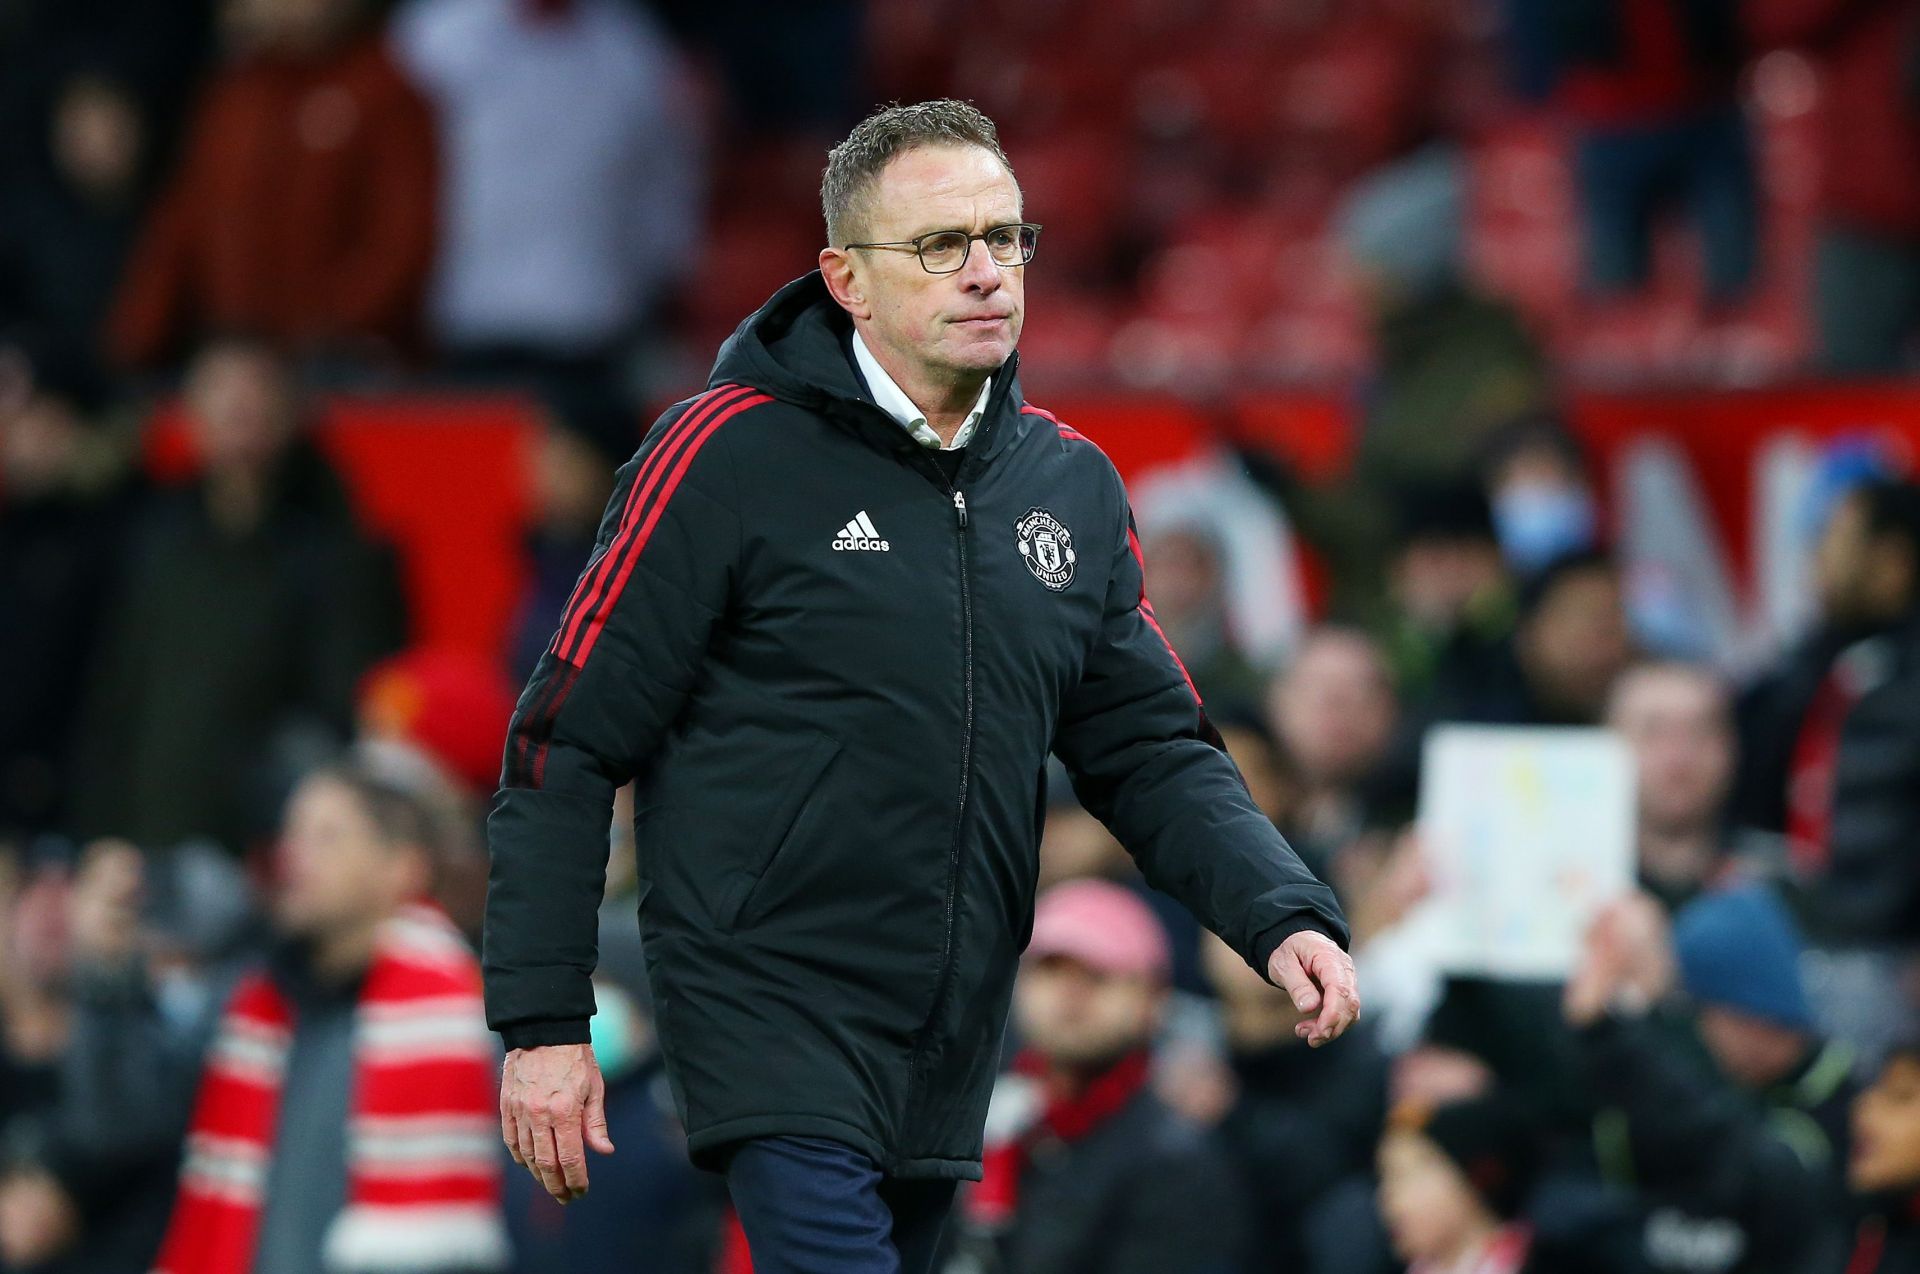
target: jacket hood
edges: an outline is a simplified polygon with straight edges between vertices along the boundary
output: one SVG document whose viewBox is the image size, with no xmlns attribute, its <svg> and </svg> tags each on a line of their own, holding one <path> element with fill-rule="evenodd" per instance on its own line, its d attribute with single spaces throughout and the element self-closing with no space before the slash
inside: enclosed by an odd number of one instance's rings
<svg viewBox="0 0 1920 1274">
<path fill-rule="evenodd" d="M 709 379 L 709 387 L 725 384 L 747 384 L 785 401 L 817 412 L 852 403 L 873 405 L 846 352 L 852 321 L 830 295 L 820 272 L 816 270 L 781 287 L 762 307 L 746 318 L 721 347 Z M 1016 416 L 1022 399 L 1017 387 L 1018 352 L 993 373 L 993 391 L 987 414 L 990 420 L 1010 409 Z"/>
</svg>

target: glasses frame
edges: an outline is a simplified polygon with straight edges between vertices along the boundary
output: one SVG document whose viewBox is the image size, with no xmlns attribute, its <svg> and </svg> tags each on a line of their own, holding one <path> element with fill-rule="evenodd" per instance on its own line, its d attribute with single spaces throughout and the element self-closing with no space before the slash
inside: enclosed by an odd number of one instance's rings
<svg viewBox="0 0 1920 1274">
<path fill-rule="evenodd" d="M 923 244 L 930 239 L 946 235 L 965 233 L 957 229 L 934 230 L 910 240 L 882 242 L 850 243 L 844 245 L 844 250 L 871 249 L 913 252 L 926 273 L 937 276 L 956 273 L 965 268 L 970 259 L 972 243 L 976 241 L 984 242 L 987 236 L 999 231 L 1011 228 L 1032 232 L 1034 247 L 1019 263 L 1007 264 L 993 261 L 1001 269 L 1021 268 L 1030 263 L 1037 251 L 1038 238 L 1043 227 L 1040 223 L 1014 222 L 995 225 L 980 233 L 967 236 L 966 248 L 959 263 L 950 270 L 935 270 L 928 265 L 923 253 Z"/>
</svg>

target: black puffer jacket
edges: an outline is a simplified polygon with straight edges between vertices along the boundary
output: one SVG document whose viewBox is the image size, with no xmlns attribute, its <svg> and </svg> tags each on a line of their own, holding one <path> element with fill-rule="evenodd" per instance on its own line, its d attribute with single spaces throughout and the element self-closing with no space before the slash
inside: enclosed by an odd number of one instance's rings
<svg viewBox="0 0 1920 1274">
<path fill-rule="evenodd" d="M 814 274 L 785 287 L 723 347 L 708 393 L 668 411 L 621 472 L 595 554 L 515 713 L 490 831 L 493 862 L 484 951 L 489 1019 L 511 1047 L 584 1040 L 613 789 L 634 777 L 643 929 L 664 1054 L 696 1163 L 737 1138 L 785 1134 L 825 1136 L 856 1145 L 892 1176 L 974 1177 L 1014 971 L 1032 922 L 1045 756 L 1058 752 L 1084 801 L 1132 851 L 1151 882 L 1178 898 L 1259 968 L 1286 935 L 1307 927 L 1346 939 L 1338 907 L 1253 804 L 1152 617 L 1122 483 L 1098 447 L 1023 400 L 1010 358 L 954 479 L 869 399 L 846 355 L 847 322 Z"/>
<path fill-rule="evenodd" d="M 1742 823 L 1771 831 L 1786 830 L 1794 753 L 1823 683 L 1830 677 L 1847 682 L 1854 700 L 1843 721 L 1833 775 L 1826 865 L 1806 883 L 1803 917 L 1814 940 L 1831 945 L 1909 944 L 1920 937 L 1920 856 L 1911 851 L 1920 835 L 1920 614 L 1878 631 L 1863 633 L 1820 632 L 1787 657 L 1779 670 L 1744 693 L 1740 706 L 1742 770 L 1735 798 L 1735 815 Z"/>
</svg>

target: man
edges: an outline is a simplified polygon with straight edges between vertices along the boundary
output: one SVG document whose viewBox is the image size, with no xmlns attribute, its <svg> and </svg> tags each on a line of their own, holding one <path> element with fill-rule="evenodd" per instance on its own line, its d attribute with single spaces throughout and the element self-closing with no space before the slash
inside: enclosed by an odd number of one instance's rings
<svg viewBox="0 0 1920 1274">
<path fill-rule="evenodd" d="M 347 737 L 357 679 L 398 641 L 403 609 L 390 555 L 359 526 L 340 476 L 306 436 L 299 391 L 288 363 L 272 346 L 250 337 L 226 336 L 210 342 L 195 361 L 186 386 L 189 433 L 203 468 L 196 483 L 159 494 L 136 514 L 129 536 L 133 550 L 109 601 L 87 678 L 77 735 L 73 817 L 85 832 L 121 835 L 152 846 L 209 835 L 237 850 L 273 827 L 292 757 L 309 754 L 314 738 Z"/>
<path fill-rule="evenodd" d="M 1920 828 L 1920 717 L 1912 708 L 1920 688 L 1920 483 L 1881 477 L 1859 483 L 1833 507 L 1813 562 L 1819 619 L 1807 637 L 1741 699 L 1742 757 L 1735 808 L 1743 824 L 1783 834 L 1800 912 L 1812 945 L 1808 973 L 1821 1023 L 1832 1033 L 1858 1045 L 1870 1064 L 1889 1042 L 1894 1019 L 1883 1007 L 1903 992 L 1920 940 L 1920 859 L 1911 849 Z"/>
<path fill-rule="evenodd" d="M 726 1172 L 760 1274 L 920 1270 L 960 1178 L 978 1178 L 985 1114 L 1015 970 L 1033 904 L 1044 758 L 1059 754 L 1083 803 L 1112 828 L 1154 885 L 1172 894 L 1295 998 L 1309 1044 L 1333 1040 L 1358 1014 L 1339 908 L 1253 804 L 1152 616 L 1121 481 L 1096 445 L 1021 397 L 1015 349 L 1024 315 L 1022 270 L 1037 239 L 991 121 L 960 102 L 884 109 L 832 151 L 822 186 L 829 238 L 818 271 L 783 288 L 722 349 L 709 392 L 667 413 L 620 474 L 596 552 L 516 711 L 490 830 L 493 866 L 485 949 L 490 1020 L 509 1046 L 502 1092 L 503 1135 L 516 1156 L 563 1200 L 587 1188 L 583 1143 L 607 1153 L 599 1074 L 587 1043 L 595 933 L 614 787 L 635 780 L 641 914 L 663 1053 L 695 1162 Z"/>
<path fill-rule="evenodd" d="M 221 7 L 222 60 L 203 88 L 173 176 L 146 217 L 107 319 L 105 342 L 113 362 L 137 370 L 171 366 L 208 330 L 243 327 L 264 332 L 304 357 L 385 364 L 418 351 L 421 302 L 434 256 L 437 158 L 432 112 L 367 26 L 371 7 L 356 0 L 248 0 Z"/>
<path fill-rule="evenodd" d="M 1805 641 L 1742 697 L 1740 720 L 1743 759 L 1737 809 L 1744 823 L 1785 834 L 1795 874 L 1808 890 L 1808 920 L 1816 938 L 1828 943 L 1910 945 L 1920 933 L 1920 862 L 1910 851 L 1920 820 L 1920 723 L 1911 706 L 1920 685 L 1920 484 L 1877 478 L 1860 484 L 1833 507 L 1813 562 L 1819 618 Z"/>
<path fill-rule="evenodd" d="M 1584 1087 L 1594 1100 L 1593 1141 L 1603 1176 L 1640 1196 L 1642 1247 L 1652 1269 L 1673 1274 L 1744 1274 L 1835 1269 L 1833 1219 L 1840 1214 L 1852 1051 L 1819 1038 L 1800 976 L 1800 942 L 1785 907 L 1762 885 L 1705 894 L 1680 911 L 1669 934 L 1665 913 L 1651 896 L 1633 895 L 1601 913 L 1566 991 L 1562 1009 L 1575 1037 Z M 1676 1012 L 1675 985 L 1686 992 L 1692 1011 Z M 1697 1063 L 1694 1033 L 1713 1064 Z"/>
<path fill-rule="evenodd" d="M 1731 700 L 1726 685 L 1708 668 L 1679 662 L 1649 662 L 1632 667 L 1615 682 L 1605 720 L 1625 741 L 1635 761 L 1637 813 L 1636 847 L 1638 883 L 1672 913 L 1703 890 L 1726 864 L 1730 847 L 1723 822 L 1736 759 Z"/>
<path fill-rule="evenodd" d="M 1231 1274 L 1245 1268 L 1249 1216 L 1223 1149 L 1159 1098 L 1150 1084 L 1151 1049 L 1165 1016 L 1171 965 L 1168 938 L 1143 900 L 1114 882 L 1085 879 L 1059 884 L 1042 897 L 1016 988 L 1015 1017 L 1024 1046 L 995 1095 L 994 1134 L 987 1149 L 984 1178 L 966 1197 L 964 1232 L 956 1246 L 967 1270 L 1067 1274 Z"/>
<path fill-rule="evenodd" d="M 1358 834 L 1365 822 L 1367 789 L 1388 757 L 1399 710 L 1391 671 L 1379 644 L 1359 629 L 1328 626 L 1309 634 L 1281 673 L 1271 682 L 1266 705 L 1273 731 L 1285 753 L 1297 765 L 1303 790 L 1296 812 L 1298 834 L 1329 853 L 1340 848 Z"/>
<path fill-rule="evenodd" d="M 425 781 L 397 767 L 354 761 L 313 773 L 294 791 L 277 851 L 272 915 L 276 940 L 266 968 L 238 982 L 214 1034 L 189 1128 L 179 1196 L 154 1270 L 159 1274 L 477 1274 L 506 1267 L 498 1160 L 487 1133 L 491 1113 L 493 1049 L 484 1029 L 478 972 L 470 949 L 428 897 L 446 836 Z"/>
<path fill-rule="evenodd" d="M 1624 608 L 1619 567 L 1611 557 L 1600 551 L 1579 551 L 1554 560 L 1526 582 L 1521 591 L 1517 622 L 1507 658 L 1496 663 L 1491 676 L 1440 698 L 1434 708 L 1436 717 L 1494 724 L 1543 725 L 1598 725 L 1614 681 L 1631 661 L 1634 651 Z"/>
</svg>

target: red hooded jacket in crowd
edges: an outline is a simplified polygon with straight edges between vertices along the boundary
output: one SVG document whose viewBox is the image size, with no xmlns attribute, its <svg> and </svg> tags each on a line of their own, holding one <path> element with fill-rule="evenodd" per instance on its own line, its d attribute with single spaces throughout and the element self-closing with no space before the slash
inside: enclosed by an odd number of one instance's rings
<svg viewBox="0 0 1920 1274">
<path fill-rule="evenodd" d="M 176 355 L 201 331 L 236 328 L 262 333 L 298 350 L 405 351 L 415 346 L 418 313 L 434 247 L 436 174 L 434 129 L 428 108 L 372 36 L 315 58 L 252 55 L 217 75 L 207 90 L 174 179 L 154 209 L 130 263 L 108 331 L 109 353 L 122 365 L 146 366 Z"/>
</svg>

